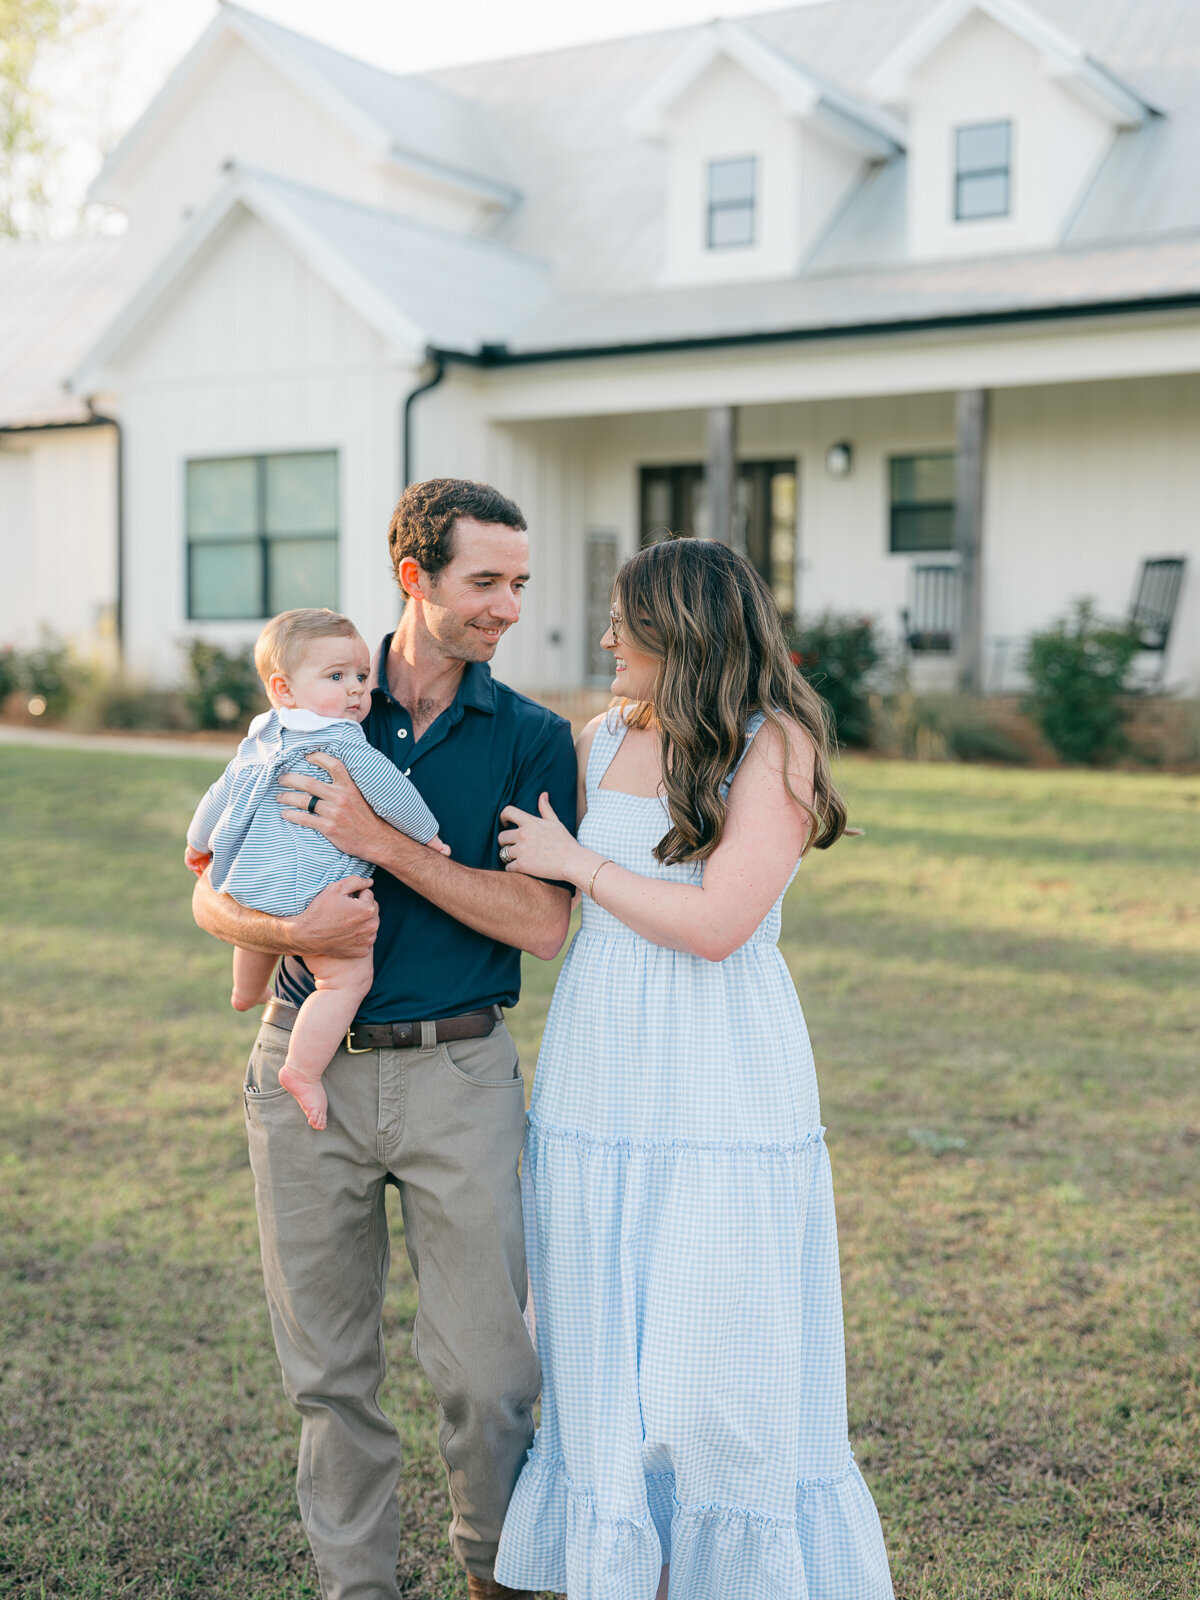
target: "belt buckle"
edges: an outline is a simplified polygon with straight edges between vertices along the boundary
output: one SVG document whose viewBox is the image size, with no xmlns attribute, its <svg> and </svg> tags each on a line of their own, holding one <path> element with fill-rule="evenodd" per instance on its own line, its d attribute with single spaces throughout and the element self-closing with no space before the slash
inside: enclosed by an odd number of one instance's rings
<svg viewBox="0 0 1200 1600">
<path fill-rule="evenodd" d="M 351 1043 L 353 1028 L 347 1030 L 345 1037 L 345 1043 L 344 1047 L 348 1053 L 352 1054 L 365 1053 L 372 1053 L 372 1047 L 366 1047 L 356 1048 Z"/>
</svg>

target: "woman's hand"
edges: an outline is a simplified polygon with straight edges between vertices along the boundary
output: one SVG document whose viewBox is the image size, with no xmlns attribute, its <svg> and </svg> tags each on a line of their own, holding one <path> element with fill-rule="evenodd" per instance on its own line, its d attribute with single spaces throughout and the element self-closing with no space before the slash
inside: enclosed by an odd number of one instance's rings
<svg viewBox="0 0 1200 1600">
<path fill-rule="evenodd" d="M 575 874 L 587 854 L 557 817 L 550 803 L 547 791 L 539 796 L 539 815 L 535 816 L 511 805 L 502 810 L 501 820 L 509 826 L 497 836 L 506 853 L 504 870 L 555 881 L 576 881 Z"/>
</svg>

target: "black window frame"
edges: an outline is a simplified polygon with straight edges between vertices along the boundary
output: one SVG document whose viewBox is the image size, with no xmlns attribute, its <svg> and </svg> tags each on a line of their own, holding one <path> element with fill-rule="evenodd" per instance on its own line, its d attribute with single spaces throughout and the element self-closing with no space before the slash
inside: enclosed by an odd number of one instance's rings
<svg viewBox="0 0 1200 1600">
<path fill-rule="evenodd" d="M 267 464 L 269 460 L 316 456 L 332 456 L 334 464 L 334 496 L 340 524 L 340 454 L 336 447 L 230 455 L 188 457 L 184 464 L 185 581 L 185 614 L 187 622 L 262 622 L 276 614 L 279 608 L 272 606 L 270 591 L 270 547 L 273 542 L 301 538 L 332 541 L 334 555 L 335 591 L 330 609 L 337 610 L 340 587 L 340 525 L 323 533 L 267 532 Z M 194 465 L 253 461 L 255 465 L 255 531 L 251 533 L 194 537 L 189 524 L 189 474 Z M 259 548 L 259 592 L 260 610 L 258 615 L 197 615 L 194 608 L 193 560 L 197 549 L 246 544 L 256 541 Z"/>
<path fill-rule="evenodd" d="M 712 158 L 708 162 L 706 244 L 706 249 L 720 251 L 753 248 L 757 242 L 758 206 L 758 156 L 753 154 Z M 715 171 L 718 167 L 732 166 L 749 164 L 751 179 L 748 199 L 718 200 L 713 197 L 713 183 Z M 717 216 L 737 211 L 746 213 L 749 221 L 749 238 L 722 242 L 714 239 L 714 221 Z"/>
<path fill-rule="evenodd" d="M 892 454 L 887 457 L 889 518 L 888 523 L 888 554 L 917 555 L 941 551 L 953 551 L 955 547 L 953 521 L 956 502 L 953 493 L 948 500 L 916 499 L 898 500 L 896 496 L 896 470 L 897 464 L 931 459 L 954 460 L 955 451 L 931 449 Z M 902 538 L 901 531 L 906 517 L 917 512 L 927 516 L 930 512 L 947 514 L 947 538 L 945 543 L 929 543 L 911 542 Z"/>
<path fill-rule="evenodd" d="M 1011 118 L 956 126 L 955 131 L 955 160 L 954 221 L 959 222 L 988 221 L 1010 216 L 1012 212 L 1012 179 L 1013 123 Z M 1005 160 L 1003 166 L 964 167 L 962 152 L 963 135 L 1003 128 L 1005 135 Z M 962 204 L 964 185 L 978 180 L 1003 178 L 1004 201 L 1003 208 L 991 211 L 963 213 Z"/>
</svg>

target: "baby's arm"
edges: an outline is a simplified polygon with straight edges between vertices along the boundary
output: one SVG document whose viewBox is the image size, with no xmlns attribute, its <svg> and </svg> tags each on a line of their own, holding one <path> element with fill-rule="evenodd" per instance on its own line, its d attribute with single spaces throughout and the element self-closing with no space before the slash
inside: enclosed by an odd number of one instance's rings
<svg viewBox="0 0 1200 1600">
<path fill-rule="evenodd" d="M 185 856 L 185 867 L 198 876 L 203 872 L 211 859 L 210 843 L 212 833 L 228 801 L 232 780 L 230 766 L 209 789 L 199 804 L 187 829 Z"/>
<path fill-rule="evenodd" d="M 336 752 L 365 799 L 379 817 L 407 835 L 448 855 L 450 851 L 437 836 L 437 821 L 410 780 L 384 755 L 366 742 L 356 742 Z"/>
</svg>

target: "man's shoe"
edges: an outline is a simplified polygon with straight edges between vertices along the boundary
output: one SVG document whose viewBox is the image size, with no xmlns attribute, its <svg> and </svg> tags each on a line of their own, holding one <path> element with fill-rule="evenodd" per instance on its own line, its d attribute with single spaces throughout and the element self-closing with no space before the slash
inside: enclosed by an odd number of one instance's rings
<svg viewBox="0 0 1200 1600">
<path fill-rule="evenodd" d="M 469 1600 L 536 1600 L 533 1591 L 512 1589 L 497 1582 L 493 1579 L 483 1579 L 468 1573 L 468 1592 Z"/>
</svg>

